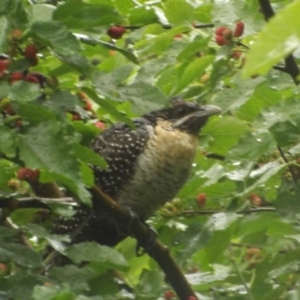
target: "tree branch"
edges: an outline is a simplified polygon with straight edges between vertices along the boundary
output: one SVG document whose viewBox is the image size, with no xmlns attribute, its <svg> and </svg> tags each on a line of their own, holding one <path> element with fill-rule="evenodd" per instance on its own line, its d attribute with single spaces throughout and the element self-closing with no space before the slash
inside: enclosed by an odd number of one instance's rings
<svg viewBox="0 0 300 300">
<path fill-rule="evenodd" d="M 120 205 L 104 193 L 97 186 L 93 186 L 93 190 L 102 201 L 103 208 L 113 214 L 120 223 L 129 224 L 129 232 L 138 242 L 140 246 L 144 248 L 145 252 L 156 261 L 164 272 L 168 281 L 180 299 L 185 300 L 191 296 L 195 296 L 184 275 L 179 267 L 171 256 L 167 247 L 157 240 L 149 248 L 149 240 L 153 239 L 153 234 L 151 230 L 137 218 L 133 218 L 129 210 L 125 207 Z"/>
</svg>

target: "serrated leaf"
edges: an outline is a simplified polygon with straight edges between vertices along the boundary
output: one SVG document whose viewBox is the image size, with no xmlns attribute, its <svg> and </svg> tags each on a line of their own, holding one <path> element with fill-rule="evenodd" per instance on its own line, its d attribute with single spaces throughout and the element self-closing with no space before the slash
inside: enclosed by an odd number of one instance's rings
<svg viewBox="0 0 300 300">
<path fill-rule="evenodd" d="M 53 179 L 56 179 L 62 182 L 76 194 L 86 203 L 90 202 L 89 194 L 85 189 L 81 182 L 80 173 L 80 165 L 74 152 L 70 151 L 70 145 L 63 137 L 63 133 L 60 128 L 58 123 L 54 122 L 44 122 L 33 128 L 31 128 L 24 134 L 19 136 L 18 145 L 21 159 L 25 162 L 27 167 L 38 169 L 45 169 L 54 176 Z"/>
<path fill-rule="evenodd" d="M 200 77 L 208 66 L 214 61 L 214 56 L 210 55 L 208 55 L 196 59 L 191 62 L 184 70 L 183 74 L 180 75 L 180 78 L 176 88 L 175 89 L 174 94 L 180 93 L 179 92 L 190 84 L 191 84 L 193 80 Z"/>
<path fill-rule="evenodd" d="M 100 245 L 96 243 L 92 242 L 87 242 L 68 247 L 66 251 L 67 256 L 71 259 L 77 262 L 85 261 L 96 262 L 102 263 L 106 268 L 116 268 L 123 269 L 127 267 L 127 263 L 123 256 L 117 251 L 109 247 Z"/>
<path fill-rule="evenodd" d="M 75 144 L 72 148 L 75 154 L 79 159 L 88 164 L 90 164 L 98 166 L 102 168 L 105 168 L 107 165 L 106 161 L 99 155 L 89 148 L 83 146 L 79 144 Z"/>
<path fill-rule="evenodd" d="M 8 157 L 14 157 L 16 154 L 16 149 L 17 135 L 15 131 L 3 125 L 0 125 L 0 153 L 6 154 L 5 155 Z"/>
<path fill-rule="evenodd" d="M 6 51 L 8 46 L 6 36 L 7 38 L 6 33 L 8 29 L 8 26 L 9 24 L 7 19 L 6 16 L 2 15 L 1 17 L 0 15 L 0 50 L 1 52 L 5 52 Z"/>
<path fill-rule="evenodd" d="M 132 101 L 135 105 L 134 107 L 135 111 L 141 114 L 153 110 L 158 109 L 165 105 L 168 101 L 165 95 L 156 87 L 147 83 L 139 82 L 135 82 L 129 85 L 122 84 L 125 79 L 129 76 L 131 69 L 125 66 L 114 70 L 114 72 L 107 74 L 103 72 L 96 72 L 93 77 L 93 82 L 99 92 L 106 95 L 106 96 L 116 100 L 128 100 Z"/>
<path fill-rule="evenodd" d="M 183 24 L 187 22 L 191 22 L 194 21 L 194 17 L 193 13 L 194 9 L 192 5 L 185 1 L 168 1 L 165 3 L 165 7 L 164 9 L 166 16 L 170 23 L 177 25 Z"/>
<path fill-rule="evenodd" d="M 16 111 L 24 120 L 28 121 L 33 124 L 37 124 L 41 122 L 43 122 L 47 120 L 54 120 L 56 116 L 55 115 L 55 114 L 46 108 L 42 107 L 37 103 L 31 104 L 33 103 L 19 103 L 21 104 L 17 105 Z"/>
<path fill-rule="evenodd" d="M 207 135 L 211 137 L 212 141 L 210 144 L 209 151 L 215 153 L 222 154 L 220 155 L 225 155 L 227 152 L 238 140 L 247 130 L 248 132 L 248 127 L 246 123 L 236 118 L 227 116 L 220 118 L 210 118 L 209 122 L 203 129 L 201 133 L 203 135 Z"/>
<path fill-rule="evenodd" d="M 298 47 L 300 43 L 300 20 L 297 16 L 298 11 L 300 11 L 300 1 L 295 1 L 285 7 L 280 11 L 269 21 L 258 35 L 255 43 L 251 47 L 243 71 L 244 76 L 249 76 L 257 74 L 265 74 L 273 66 L 282 59 L 284 58 Z"/>
<path fill-rule="evenodd" d="M 67 27 L 75 29 L 86 30 L 92 29 L 96 30 L 98 26 L 104 25 L 117 24 L 121 22 L 122 18 L 118 14 L 114 7 L 106 5 L 89 3 L 85 3 L 80 1 L 75 6 L 73 2 L 68 3 L 68 2 L 62 4 L 58 6 L 53 15 L 54 20 L 62 21 Z"/>
<path fill-rule="evenodd" d="M 35 252 L 27 247 L 23 246 L 23 245 L 0 242 L 0 255 L 2 259 L 12 261 L 22 266 L 23 266 L 31 268 L 36 268 L 40 266 L 41 266 L 41 257 Z"/>
<path fill-rule="evenodd" d="M 40 88 L 39 84 L 27 82 L 22 80 L 15 82 L 12 86 L 10 92 L 8 96 L 10 99 L 21 103 L 35 101 L 41 94 Z"/>
</svg>

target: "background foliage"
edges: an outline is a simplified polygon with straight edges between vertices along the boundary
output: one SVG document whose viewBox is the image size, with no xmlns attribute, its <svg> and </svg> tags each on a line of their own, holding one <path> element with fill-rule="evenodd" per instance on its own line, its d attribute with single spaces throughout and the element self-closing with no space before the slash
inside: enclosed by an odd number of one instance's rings
<svg viewBox="0 0 300 300">
<path fill-rule="evenodd" d="M 282 68 L 284 58 L 292 52 L 297 62 L 299 56 L 300 22 L 298 16 L 300 1 L 278 0 L 271 2 L 277 15 L 267 24 L 259 4 L 266 1 L 235 0 L 231 1 L 169 0 L 164 1 L 98 0 L 36 1 L 14 0 L 0 0 L 0 51 L 10 56 L 9 68 L 0 73 L 0 203 L 16 198 L 21 200 L 33 194 L 28 184 L 16 178 L 18 169 L 25 167 L 39 170 L 41 183 L 55 181 L 73 193 L 79 201 L 90 203 L 87 187 L 93 186 L 93 176 L 88 164 L 93 163 L 103 166 L 104 162 L 88 149 L 89 141 L 104 128 L 117 121 L 130 122 L 130 118 L 167 105 L 170 97 L 179 95 L 185 99 L 218 105 L 224 110 L 222 116 L 212 118 L 200 135 L 200 144 L 191 178 L 172 203 L 166 205 L 150 221 L 158 231 L 160 240 L 167 245 L 200 299 L 299 299 L 300 211 L 299 165 L 300 149 L 299 89 L 297 78 Z M 66 247 L 65 253 L 73 263 L 63 267 L 54 267 L 46 272 L 42 254 L 49 243 L 58 248 L 68 237 L 52 235 L 40 209 L 7 209 L 2 210 L 0 233 L 0 298 L 20 300 L 171 299 L 170 289 L 156 263 L 147 256 L 135 257 L 135 240 L 128 238 L 113 250 L 90 242 Z M 214 30 L 221 25 L 233 29 L 239 20 L 246 25 L 242 37 L 232 39 L 227 45 L 219 46 L 215 41 Z M 13 82 L 13 73 L 25 71 L 43 73 L 47 82 L 26 79 Z M 113 25 L 125 25 L 126 31 L 121 39 L 113 40 L 105 33 Z M 34 44 L 39 51 L 34 61 L 23 55 L 28 44 Z M 69 205 L 51 205 L 57 214 L 70 215 L 72 211 Z M 196 25 L 209 24 L 206 28 Z"/>
</svg>

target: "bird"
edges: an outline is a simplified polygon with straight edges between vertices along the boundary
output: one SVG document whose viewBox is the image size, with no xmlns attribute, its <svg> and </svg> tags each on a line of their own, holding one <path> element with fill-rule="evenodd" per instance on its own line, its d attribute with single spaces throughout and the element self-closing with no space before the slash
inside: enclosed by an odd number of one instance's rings
<svg viewBox="0 0 300 300">
<path fill-rule="evenodd" d="M 199 132 L 207 122 L 209 117 L 220 113 L 222 109 L 213 105 L 201 105 L 195 102 L 189 102 L 179 99 L 172 101 L 172 106 L 147 113 L 138 118 L 132 119 L 134 127 L 120 122 L 113 125 L 101 133 L 92 141 L 91 148 L 94 152 L 104 158 L 107 163 L 107 167 L 91 166 L 93 171 L 96 185 L 105 193 L 121 205 L 126 206 L 143 222 L 147 220 L 162 206 L 173 199 L 188 179 L 197 149 Z M 82 204 L 75 208 L 75 214 L 69 218 L 59 217 L 58 221 L 54 222 L 54 233 L 70 234 L 93 212 L 91 217 L 75 236 L 71 243 L 93 241 L 103 245 L 114 246 L 127 236 L 126 230 L 118 228 L 117 221 L 97 208 L 100 201 L 91 189 L 93 208 L 88 207 Z"/>
</svg>

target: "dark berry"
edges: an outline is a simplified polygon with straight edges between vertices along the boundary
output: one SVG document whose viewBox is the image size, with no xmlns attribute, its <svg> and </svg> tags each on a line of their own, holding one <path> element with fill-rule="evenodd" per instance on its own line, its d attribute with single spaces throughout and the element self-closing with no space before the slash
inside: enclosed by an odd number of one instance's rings
<svg viewBox="0 0 300 300">
<path fill-rule="evenodd" d="M 197 201 L 197 205 L 201 208 L 205 206 L 207 197 L 205 193 L 201 193 L 197 196 L 196 201 Z"/>
<path fill-rule="evenodd" d="M 34 59 L 36 58 L 37 50 L 35 45 L 33 44 L 28 45 L 25 49 L 24 54 L 24 56 L 29 59 Z"/>
<path fill-rule="evenodd" d="M 222 46 L 227 44 L 229 43 L 224 37 L 220 35 L 216 35 L 215 37 L 215 41 L 218 45 Z"/>
<path fill-rule="evenodd" d="M 127 31 L 126 30 L 124 27 L 120 26 L 114 26 L 110 27 L 107 31 L 107 35 L 114 39 L 118 39 L 122 38 L 123 34 Z"/>
<path fill-rule="evenodd" d="M 238 21 L 235 26 L 234 32 L 233 35 L 234 37 L 238 37 L 242 36 L 242 35 L 244 31 L 244 23 L 242 21 Z"/>
</svg>

